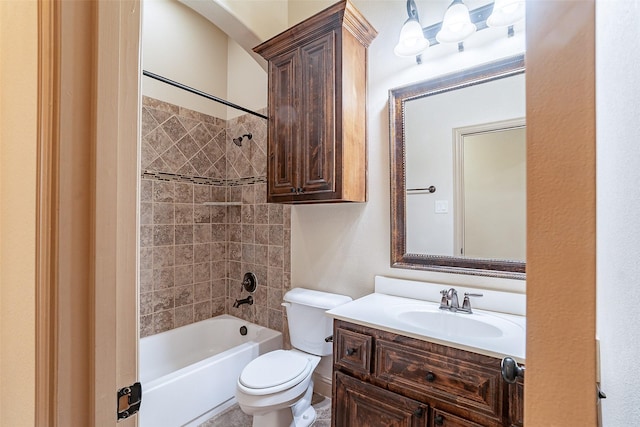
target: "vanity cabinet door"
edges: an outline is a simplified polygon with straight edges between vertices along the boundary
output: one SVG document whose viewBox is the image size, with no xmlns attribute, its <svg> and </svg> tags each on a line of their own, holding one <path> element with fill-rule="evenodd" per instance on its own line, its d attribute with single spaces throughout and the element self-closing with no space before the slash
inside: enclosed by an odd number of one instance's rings
<svg viewBox="0 0 640 427">
<path fill-rule="evenodd" d="M 332 422 L 333 427 L 428 427 L 428 406 L 424 404 L 372 385 L 338 372 L 336 372 L 334 379 L 335 400 L 333 409 Z"/>
<path fill-rule="evenodd" d="M 523 417 L 524 411 L 524 382 L 522 378 L 518 378 L 516 384 L 510 384 L 508 388 L 508 396 L 509 416 L 511 424 L 511 427 L 523 427 L 524 425 Z"/>
</svg>

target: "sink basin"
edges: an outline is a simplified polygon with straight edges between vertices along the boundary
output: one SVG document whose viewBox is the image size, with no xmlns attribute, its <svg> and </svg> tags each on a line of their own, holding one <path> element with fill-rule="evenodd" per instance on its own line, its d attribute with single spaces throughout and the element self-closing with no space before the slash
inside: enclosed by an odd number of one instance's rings
<svg viewBox="0 0 640 427">
<path fill-rule="evenodd" d="M 425 334 L 445 338 L 495 339 L 523 332 L 519 325 L 501 317 L 476 311 L 472 314 L 452 312 L 438 309 L 437 305 L 425 304 L 404 304 L 386 308 L 387 312 L 393 315 L 397 321 L 419 330 Z"/>
<path fill-rule="evenodd" d="M 331 317 L 342 320 L 384 330 L 389 332 L 476 352 L 495 357 L 501 358 L 508 355 L 524 362 L 525 354 L 526 318 L 522 316 L 474 308 L 473 314 L 469 314 L 439 309 L 439 302 L 402 297 L 377 293 L 373 293 L 346 304 L 337 307 L 327 312 Z"/>
<path fill-rule="evenodd" d="M 492 337 L 499 337 L 503 335 L 502 330 L 498 327 L 478 319 L 466 315 L 441 311 L 412 310 L 400 313 L 398 316 L 399 321 L 410 323 L 416 326 L 421 327 L 433 333 L 439 333 L 444 335 L 461 337 L 466 336 L 483 337 L 487 338 Z"/>
</svg>

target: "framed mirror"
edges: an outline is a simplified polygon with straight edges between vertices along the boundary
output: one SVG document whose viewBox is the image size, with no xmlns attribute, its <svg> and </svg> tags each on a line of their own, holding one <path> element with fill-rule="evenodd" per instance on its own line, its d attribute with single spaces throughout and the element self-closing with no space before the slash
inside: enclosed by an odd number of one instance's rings
<svg viewBox="0 0 640 427">
<path fill-rule="evenodd" d="M 470 69 L 395 89 L 389 90 L 391 197 L 391 267 L 417 269 L 519 279 L 525 279 L 526 253 L 526 160 L 525 139 L 526 131 L 525 72 L 524 55 L 518 55 Z"/>
</svg>

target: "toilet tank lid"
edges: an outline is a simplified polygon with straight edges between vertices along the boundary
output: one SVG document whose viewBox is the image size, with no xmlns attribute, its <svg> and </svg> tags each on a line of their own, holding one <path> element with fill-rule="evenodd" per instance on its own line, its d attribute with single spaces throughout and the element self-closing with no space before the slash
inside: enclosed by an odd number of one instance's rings
<svg viewBox="0 0 640 427">
<path fill-rule="evenodd" d="M 317 308 L 326 309 L 331 309 L 346 303 L 352 301 L 352 297 L 332 293 L 300 288 L 293 288 L 284 295 L 284 301 L 291 303 L 295 303 Z"/>
</svg>

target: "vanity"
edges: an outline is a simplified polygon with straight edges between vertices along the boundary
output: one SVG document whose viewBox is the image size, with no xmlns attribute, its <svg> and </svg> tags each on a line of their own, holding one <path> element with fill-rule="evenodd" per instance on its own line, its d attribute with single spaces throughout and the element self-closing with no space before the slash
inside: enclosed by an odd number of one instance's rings
<svg viewBox="0 0 640 427">
<path fill-rule="evenodd" d="M 523 377 L 517 377 L 515 383 L 508 383 L 502 377 L 501 362 L 504 356 L 512 357 L 520 366 L 524 364 L 525 336 L 524 295 L 483 290 L 485 301 L 474 301 L 471 315 L 439 309 L 444 285 L 376 277 L 376 292 L 327 312 L 334 320 L 333 402 L 332 426 L 377 426 L 435 426 L 476 427 L 523 426 Z M 471 293 L 472 289 L 461 288 L 457 291 Z M 496 311 L 507 306 L 508 313 Z"/>
</svg>

